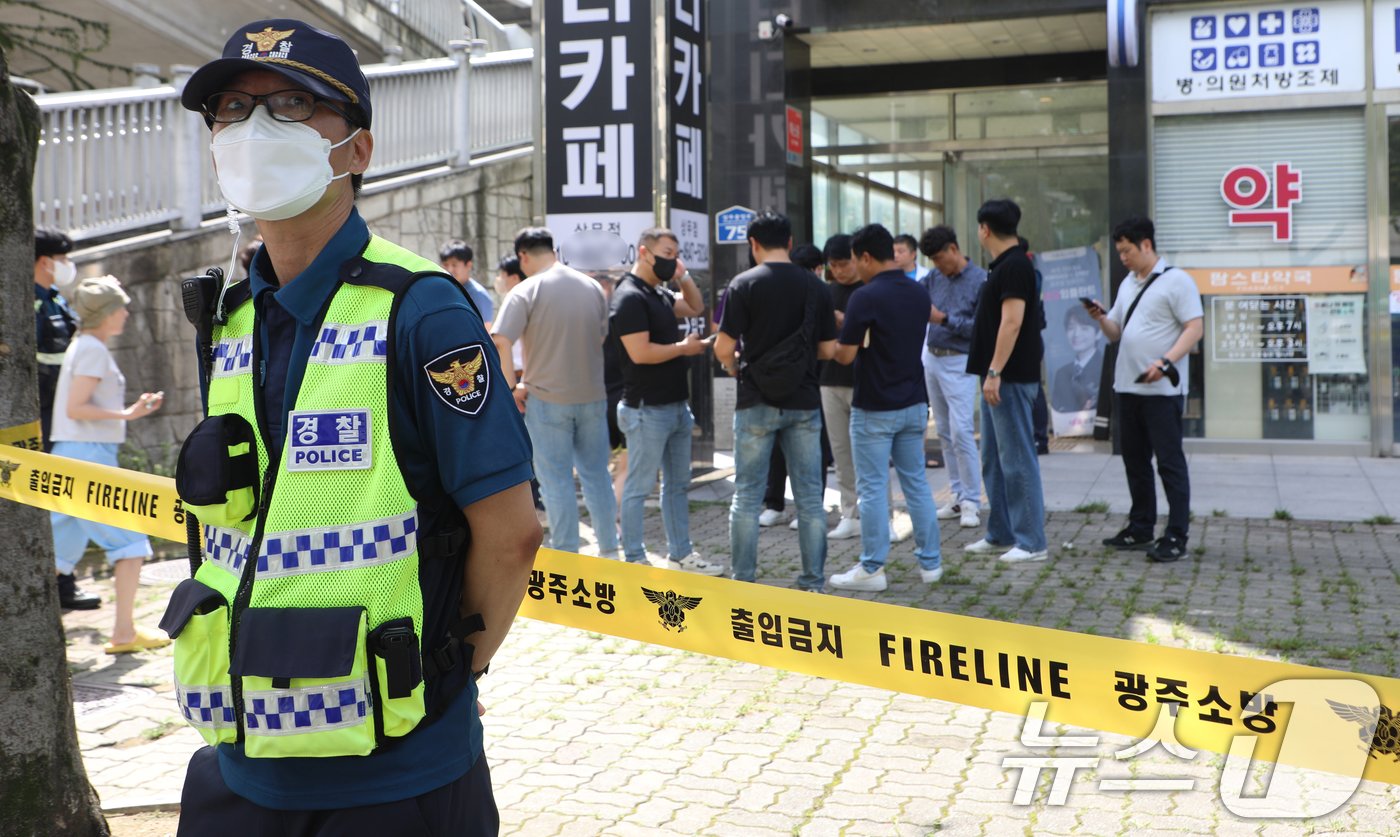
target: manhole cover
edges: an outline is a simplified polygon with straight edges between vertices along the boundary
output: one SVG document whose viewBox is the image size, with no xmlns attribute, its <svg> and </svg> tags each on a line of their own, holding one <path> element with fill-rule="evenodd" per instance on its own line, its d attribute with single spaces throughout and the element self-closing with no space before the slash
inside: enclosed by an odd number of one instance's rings
<svg viewBox="0 0 1400 837">
<path fill-rule="evenodd" d="M 189 560 L 182 558 L 177 560 L 170 560 L 143 564 L 140 579 L 143 584 L 177 584 L 190 576 Z"/>
<path fill-rule="evenodd" d="M 151 690 L 143 687 L 72 682 L 75 715 L 85 715 L 139 700 L 154 694 Z"/>
</svg>

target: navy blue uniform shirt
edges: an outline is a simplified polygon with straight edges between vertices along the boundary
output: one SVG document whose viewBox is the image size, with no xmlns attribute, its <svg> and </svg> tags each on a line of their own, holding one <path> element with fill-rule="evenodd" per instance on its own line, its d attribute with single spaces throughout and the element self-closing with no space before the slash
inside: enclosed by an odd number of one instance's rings
<svg viewBox="0 0 1400 837">
<path fill-rule="evenodd" d="M 447 277 L 420 280 L 400 304 L 396 325 L 396 359 L 394 400 L 390 407 L 402 432 L 395 450 L 404 479 L 415 496 L 445 495 L 451 499 L 438 513 L 457 517 L 448 521 L 433 519 L 434 510 L 420 506 L 420 531 L 439 531 L 462 522 L 461 508 L 532 478 L 531 446 L 522 420 L 499 369 L 499 361 L 482 321 L 452 279 Z M 238 745 L 219 746 L 221 772 L 230 789 L 257 804 L 274 809 L 329 809 L 381 803 L 417 796 L 462 776 L 482 753 L 482 727 L 476 711 L 476 686 L 461 691 L 441 718 L 369 757 L 247 759 Z M 258 332 L 264 363 L 260 371 L 271 444 L 279 448 L 316 337 L 315 324 L 337 287 L 341 264 L 360 255 L 369 239 L 369 230 L 356 210 L 307 269 L 280 288 L 262 249 L 250 265 L 251 292 L 259 307 Z M 423 366 L 447 352 L 476 343 L 483 345 L 492 377 L 486 402 L 475 416 L 454 410 L 437 396 Z"/>
<path fill-rule="evenodd" d="M 927 402 L 922 360 L 922 348 L 931 308 L 928 293 L 920 283 L 910 281 L 903 271 L 896 269 L 879 273 L 851 295 L 847 305 L 839 344 L 861 346 L 855 361 L 854 407 L 875 411 L 889 411 Z M 870 345 L 865 345 L 868 332 Z"/>
</svg>

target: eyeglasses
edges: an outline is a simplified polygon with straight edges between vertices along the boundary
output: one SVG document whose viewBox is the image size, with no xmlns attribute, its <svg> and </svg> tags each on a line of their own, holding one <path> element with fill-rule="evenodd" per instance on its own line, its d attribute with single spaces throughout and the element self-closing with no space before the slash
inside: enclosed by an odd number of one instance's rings
<svg viewBox="0 0 1400 837">
<path fill-rule="evenodd" d="M 275 121 L 299 123 L 311 119 L 318 105 L 324 106 L 354 125 L 355 121 L 344 110 L 325 99 L 303 90 L 288 89 L 260 95 L 256 95 L 238 91 L 224 91 L 212 95 L 203 103 L 202 110 L 215 123 L 235 123 L 245 121 L 260 101 Z"/>
</svg>

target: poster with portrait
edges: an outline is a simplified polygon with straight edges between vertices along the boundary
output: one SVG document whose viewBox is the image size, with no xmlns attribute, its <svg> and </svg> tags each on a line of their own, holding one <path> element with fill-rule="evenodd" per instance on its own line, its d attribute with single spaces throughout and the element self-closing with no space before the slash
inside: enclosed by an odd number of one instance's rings
<svg viewBox="0 0 1400 837">
<path fill-rule="evenodd" d="M 1092 436 L 1107 341 L 1079 300 L 1080 296 L 1098 299 L 1107 307 L 1102 288 L 1099 254 L 1090 246 L 1035 254 L 1035 265 L 1042 275 L 1042 297 L 1047 324 L 1043 332 L 1046 394 L 1050 409 L 1053 433 L 1057 436 Z"/>
</svg>

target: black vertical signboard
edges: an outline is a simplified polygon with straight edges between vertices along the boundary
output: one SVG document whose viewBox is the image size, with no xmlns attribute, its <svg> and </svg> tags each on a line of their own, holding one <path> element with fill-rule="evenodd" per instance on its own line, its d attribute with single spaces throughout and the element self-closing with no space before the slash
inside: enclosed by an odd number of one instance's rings
<svg viewBox="0 0 1400 837">
<path fill-rule="evenodd" d="M 654 223 L 651 16 L 651 0 L 547 0 L 543 5 L 545 164 L 545 216 L 564 262 L 588 271 L 630 266 L 640 232 Z M 500 107 L 519 106 L 523 103 L 501 102 Z"/>
<path fill-rule="evenodd" d="M 668 186 L 671 206 L 670 225 L 680 238 L 682 259 L 688 267 L 701 270 L 709 269 L 709 229 L 706 197 L 708 81 L 705 74 L 704 0 L 664 0 L 668 54 L 667 65 L 666 106 L 669 116 L 666 134 L 669 148 Z"/>
</svg>

